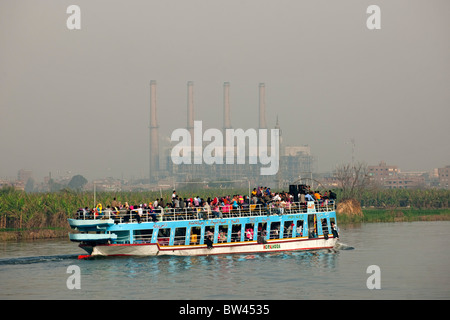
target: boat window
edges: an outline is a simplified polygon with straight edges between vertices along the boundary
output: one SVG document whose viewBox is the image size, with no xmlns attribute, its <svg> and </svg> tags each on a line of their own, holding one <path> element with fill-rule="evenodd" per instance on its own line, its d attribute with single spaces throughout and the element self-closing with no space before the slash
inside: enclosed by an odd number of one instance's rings
<svg viewBox="0 0 450 320">
<path fill-rule="evenodd" d="M 220 227 L 219 225 L 219 230 L 218 241 L 219 243 L 228 242 L 228 225 L 221 225 Z"/>
<path fill-rule="evenodd" d="M 267 237 L 267 222 L 262 222 L 264 223 L 259 223 L 257 229 L 258 230 L 257 239 L 258 243 L 266 243 Z"/>
<path fill-rule="evenodd" d="M 198 244 L 201 236 L 201 227 L 191 227 L 190 240 L 190 244 Z"/>
<path fill-rule="evenodd" d="M 292 237 L 292 233 L 294 226 L 293 221 L 285 221 L 284 224 L 284 231 L 283 238 L 290 238 Z"/>
<path fill-rule="evenodd" d="M 134 239 L 134 243 L 150 243 L 152 239 L 153 229 L 147 229 L 145 230 L 134 230 L 134 234 L 133 235 Z"/>
<path fill-rule="evenodd" d="M 317 238 L 317 223 L 316 216 L 315 214 L 312 214 L 308 215 L 308 234 L 309 238 Z"/>
<path fill-rule="evenodd" d="M 299 220 L 297 221 L 296 230 L 296 236 L 298 237 L 302 237 L 303 235 L 303 220 Z"/>
<path fill-rule="evenodd" d="M 265 222 L 261 223 L 259 223 L 258 226 L 258 237 L 260 236 L 264 236 L 265 238 L 267 231 L 267 223 Z"/>
<path fill-rule="evenodd" d="M 329 232 L 328 223 L 327 218 L 322 218 L 321 221 L 323 235 L 327 236 L 326 237 L 327 239 Z"/>
<path fill-rule="evenodd" d="M 232 225 L 231 242 L 240 242 L 241 240 L 241 229 L 242 225 L 240 224 L 234 224 Z"/>
<path fill-rule="evenodd" d="M 205 232 L 204 241 L 206 241 L 209 237 L 211 241 L 214 242 L 214 236 L 215 226 L 206 226 L 205 228 Z"/>
<path fill-rule="evenodd" d="M 330 219 L 330 226 L 331 232 L 333 235 L 333 237 L 338 238 L 339 236 L 337 230 L 336 222 L 334 217 L 333 217 L 331 218 Z"/>
<path fill-rule="evenodd" d="M 254 223 L 248 223 L 246 224 L 245 225 L 245 234 L 244 241 L 252 241 L 254 237 Z"/>
<path fill-rule="evenodd" d="M 184 245 L 185 243 L 186 231 L 186 227 L 178 227 L 180 228 L 175 228 L 174 245 Z"/>
<path fill-rule="evenodd" d="M 160 245 L 169 245 L 170 235 L 170 228 L 161 228 L 163 229 L 159 229 L 158 234 L 158 240 L 157 240 Z"/>
<path fill-rule="evenodd" d="M 117 238 L 115 242 L 113 243 L 121 244 L 125 244 L 130 243 L 130 231 L 126 230 L 127 231 L 114 231 L 113 233 L 117 235 Z M 150 240 L 151 242 L 151 239 Z"/>
<path fill-rule="evenodd" d="M 280 236 L 280 222 L 272 222 L 270 228 L 270 239 L 278 239 Z"/>
</svg>

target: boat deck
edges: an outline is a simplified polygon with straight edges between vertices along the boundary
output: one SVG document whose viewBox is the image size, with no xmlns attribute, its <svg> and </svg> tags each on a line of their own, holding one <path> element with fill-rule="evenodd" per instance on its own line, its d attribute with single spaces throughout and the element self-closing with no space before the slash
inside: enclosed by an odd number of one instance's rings
<svg viewBox="0 0 450 320">
<path fill-rule="evenodd" d="M 107 209 L 97 216 L 90 214 L 86 214 L 78 210 L 76 220 L 98 220 L 113 219 L 115 223 L 148 222 L 191 220 L 205 219 L 230 218 L 275 215 L 307 213 L 330 212 L 335 211 L 336 205 L 335 200 L 326 200 L 324 201 L 312 201 L 304 203 L 289 203 L 283 207 L 275 206 L 271 204 L 266 206 L 259 204 L 245 205 L 235 209 L 231 209 L 224 207 L 220 207 L 220 211 L 212 211 L 208 213 L 205 207 L 174 208 L 144 209 L 140 215 L 137 210 L 130 210 L 122 209 L 118 211 L 109 210 Z"/>
</svg>

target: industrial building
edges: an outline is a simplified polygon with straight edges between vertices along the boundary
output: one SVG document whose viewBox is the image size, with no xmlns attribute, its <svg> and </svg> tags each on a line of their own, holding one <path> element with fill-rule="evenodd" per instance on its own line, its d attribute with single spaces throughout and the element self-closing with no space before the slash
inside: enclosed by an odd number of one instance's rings
<svg viewBox="0 0 450 320">
<path fill-rule="evenodd" d="M 302 146 L 288 146 L 283 144 L 281 129 L 277 118 L 275 128 L 279 130 L 279 168 L 277 174 L 272 176 L 266 176 L 260 175 L 261 164 L 250 164 L 248 148 L 246 150 L 246 160 L 244 164 L 237 164 L 237 160 L 232 164 L 173 164 L 170 154 L 173 144 L 170 140 L 162 142 L 158 132 L 157 109 L 157 82 L 153 79 L 150 83 L 150 138 L 149 175 L 151 185 L 163 181 L 181 182 L 190 181 L 206 181 L 210 182 L 231 181 L 249 181 L 252 185 L 261 184 L 275 186 L 288 186 L 290 182 L 297 180 L 301 174 L 310 174 L 314 169 L 315 159 L 311 154 L 310 147 L 306 145 Z M 187 81 L 187 120 L 186 127 L 192 138 L 194 133 L 194 81 Z M 222 132 L 232 128 L 230 98 L 230 82 L 223 82 L 223 121 Z M 259 98 L 258 129 L 269 129 L 266 120 L 266 88 L 264 83 L 259 83 Z"/>
</svg>

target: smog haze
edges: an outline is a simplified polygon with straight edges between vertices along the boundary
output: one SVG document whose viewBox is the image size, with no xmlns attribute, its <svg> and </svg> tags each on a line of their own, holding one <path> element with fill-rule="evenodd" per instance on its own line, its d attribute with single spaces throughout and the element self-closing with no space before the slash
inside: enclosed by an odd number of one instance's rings
<svg viewBox="0 0 450 320">
<path fill-rule="evenodd" d="M 157 80 L 157 107 L 160 144 L 166 146 L 173 130 L 186 127 L 187 111 L 187 82 L 194 82 L 194 119 L 203 121 L 204 128 L 223 128 L 223 83 L 229 81 L 232 128 L 258 128 L 258 84 L 265 83 L 267 127 L 274 128 L 278 116 L 284 145 L 309 145 L 317 161 L 317 172 L 332 171 L 338 165 L 352 160 L 352 138 L 355 142 L 353 157 L 373 165 L 383 160 L 407 171 L 430 170 L 450 164 L 450 18 L 450 1 L 301 1 L 245 0 L 212 1 L 198 0 L 148 1 L 0 1 L 0 151 L 0 177 L 15 177 L 19 169 L 29 169 L 38 180 L 50 172 L 72 172 L 90 179 L 108 176 L 146 178 L 149 173 L 150 80 Z M 372 3 L 381 7 L 381 29 L 371 30 L 365 25 L 370 15 L 365 11 Z M 81 30 L 69 30 L 67 9 L 72 3 L 80 7 Z"/>
</svg>

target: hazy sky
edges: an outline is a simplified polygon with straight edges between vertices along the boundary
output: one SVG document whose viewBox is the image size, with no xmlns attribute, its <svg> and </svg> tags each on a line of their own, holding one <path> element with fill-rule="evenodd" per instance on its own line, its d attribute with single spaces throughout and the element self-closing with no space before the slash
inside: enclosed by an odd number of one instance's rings
<svg viewBox="0 0 450 320">
<path fill-rule="evenodd" d="M 356 139 L 355 159 L 374 165 L 382 160 L 400 167 L 403 171 L 426 170 L 450 165 L 450 0 L 371 1 L 235 0 L 162 0 L 122 1 L 0 0 L 0 178 L 15 177 L 20 168 L 33 170 L 35 178 L 40 179 L 50 171 L 55 175 L 69 171 L 90 178 L 107 176 L 148 177 L 148 165 L 150 80 L 157 80 L 158 119 L 161 135 L 169 136 L 173 130 L 186 126 L 187 82 L 194 81 L 195 120 L 203 120 L 203 127 L 222 128 L 223 100 L 223 82 L 230 81 L 231 119 L 234 128 L 258 128 L 258 83 L 266 83 L 267 122 L 272 128 L 278 115 L 285 143 L 292 145 L 310 145 L 312 153 L 318 158 L 318 171 L 330 171 L 337 164 L 351 161 L 351 138 Z M 66 8 L 73 3 L 81 7 L 81 30 L 68 30 Z M 366 7 L 376 3 L 381 9 L 381 30 L 368 30 Z"/>
</svg>

